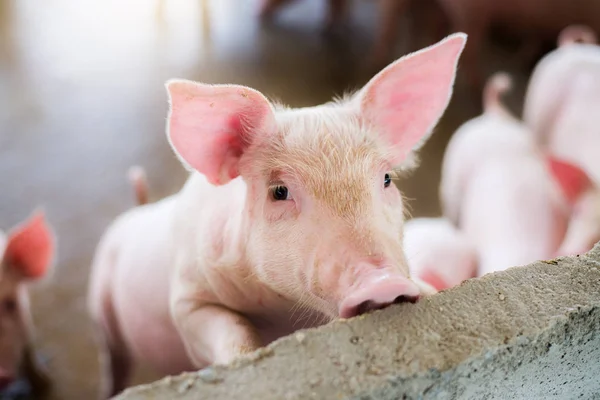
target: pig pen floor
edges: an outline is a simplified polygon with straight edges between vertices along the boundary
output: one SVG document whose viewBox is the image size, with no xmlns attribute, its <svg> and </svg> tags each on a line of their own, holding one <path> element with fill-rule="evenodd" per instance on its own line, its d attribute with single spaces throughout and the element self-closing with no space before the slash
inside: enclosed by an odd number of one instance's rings
<svg viewBox="0 0 600 400">
<path fill-rule="evenodd" d="M 168 0 L 120 0 L 54 1 L 0 0 L 0 227 L 5 230 L 27 217 L 34 208 L 43 206 L 58 235 L 58 255 L 54 276 L 32 288 L 33 317 L 37 328 L 36 345 L 51 371 L 57 399 L 89 399 L 95 397 L 99 379 L 97 356 L 85 300 L 91 255 L 102 232 L 115 216 L 133 206 L 133 193 L 126 178 L 127 167 L 137 163 L 147 169 L 153 201 L 176 191 L 187 176 L 169 147 L 164 132 L 167 103 L 164 82 L 173 76 L 213 83 L 237 83 L 252 86 L 295 107 L 321 103 L 347 89 L 359 87 L 370 77 L 362 69 L 376 27 L 376 1 L 354 1 L 349 29 L 342 35 L 325 37 L 319 32 L 325 2 L 321 0 L 298 1 L 280 14 L 273 25 L 261 26 L 255 18 L 255 1 L 227 0 Z M 409 178 L 400 182 L 415 217 L 439 214 L 437 191 L 441 158 L 448 139 L 458 125 L 479 112 L 480 100 L 468 96 L 460 78 L 451 105 L 422 154 L 422 166 Z M 507 50 L 496 46 L 485 50 L 486 72 L 503 69 L 516 73 L 518 85 L 509 96 L 510 108 L 519 113 L 527 69 Z M 155 378 L 145 371 L 138 371 L 135 382 L 140 383 Z M 395 56 L 405 53 L 404 42 L 400 40 Z M 422 46 L 432 43 L 418 36 Z"/>
</svg>

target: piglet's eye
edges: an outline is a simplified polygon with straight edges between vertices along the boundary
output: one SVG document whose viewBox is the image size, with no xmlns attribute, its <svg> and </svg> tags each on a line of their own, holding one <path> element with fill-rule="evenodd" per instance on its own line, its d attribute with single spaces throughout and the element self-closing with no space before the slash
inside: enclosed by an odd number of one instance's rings
<svg viewBox="0 0 600 400">
<path fill-rule="evenodd" d="M 271 188 L 271 195 L 274 201 L 282 201 L 289 200 L 291 199 L 291 195 L 287 187 L 282 185 L 278 185 Z"/>
<path fill-rule="evenodd" d="M 386 173 L 384 179 L 384 187 L 386 188 L 390 186 L 392 181 L 391 178 L 390 174 Z"/>
</svg>

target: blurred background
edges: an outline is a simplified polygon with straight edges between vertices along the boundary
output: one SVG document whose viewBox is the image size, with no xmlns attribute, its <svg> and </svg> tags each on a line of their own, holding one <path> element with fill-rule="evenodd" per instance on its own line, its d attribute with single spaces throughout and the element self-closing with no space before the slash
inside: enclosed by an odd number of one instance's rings
<svg viewBox="0 0 600 400">
<path fill-rule="evenodd" d="M 269 22 L 260 22 L 256 0 L 0 0 L 0 227 L 6 230 L 25 219 L 37 206 L 43 206 L 58 235 L 58 254 L 53 277 L 32 288 L 32 311 L 36 329 L 36 347 L 50 371 L 55 386 L 54 399 L 89 399 L 96 396 L 99 377 L 97 354 L 85 302 L 89 267 L 96 244 L 107 225 L 120 213 L 134 205 L 134 194 L 126 178 L 127 168 L 137 163 L 147 169 L 152 201 L 178 191 L 187 175 L 170 149 L 164 133 L 167 105 L 164 83 L 169 78 L 184 78 L 210 83 L 234 83 L 248 85 L 292 106 L 316 105 L 364 84 L 376 71 L 368 63 L 379 22 L 378 0 L 350 0 L 344 28 L 324 33 L 323 26 L 327 13 L 326 0 L 297 0 L 281 8 Z M 422 165 L 411 177 L 398 183 L 407 197 L 414 216 L 439 216 L 438 188 L 441 160 L 447 141 L 458 125 L 481 112 L 481 98 L 466 88 L 464 76 L 459 73 L 455 94 L 445 115 L 422 152 Z M 515 59 L 513 43 L 499 35 L 488 40 L 481 53 L 484 71 L 506 70 L 512 73 L 517 87 L 509 94 L 508 105 L 517 115 L 530 66 Z M 426 0 L 414 3 L 401 17 L 391 59 L 440 40 L 419 18 L 433 6 Z M 143 370 L 136 375 L 137 384 L 154 378 Z"/>
</svg>

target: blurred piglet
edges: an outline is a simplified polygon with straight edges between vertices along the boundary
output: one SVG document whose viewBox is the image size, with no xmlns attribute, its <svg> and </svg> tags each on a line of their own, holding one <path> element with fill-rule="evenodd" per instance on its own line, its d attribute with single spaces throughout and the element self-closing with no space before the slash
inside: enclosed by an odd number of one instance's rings
<svg viewBox="0 0 600 400">
<path fill-rule="evenodd" d="M 596 183 L 600 184 L 600 133 L 598 129 L 600 121 L 600 47 L 596 44 L 595 33 L 585 26 L 572 26 L 562 31 L 558 41 L 559 47 L 541 60 L 536 67 L 531 76 L 524 101 L 523 119 L 542 146 L 555 156 L 578 166 L 587 172 Z"/>
<path fill-rule="evenodd" d="M 530 80 L 524 103 L 524 121 L 531 129 L 541 146 L 552 155 L 584 171 L 593 180 L 594 190 L 588 191 L 584 197 L 577 202 L 567 236 L 557 255 L 579 254 L 588 251 L 600 238 L 600 197 L 597 189 L 600 184 L 600 113 L 600 48 L 597 44 L 596 33 L 586 26 L 575 25 L 567 28 L 561 32 L 558 41 L 559 48 L 542 59 L 536 67 Z"/>
<path fill-rule="evenodd" d="M 461 217 L 466 189 L 472 178 L 478 171 L 480 166 L 493 157 L 502 157 L 521 152 L 531 153 L 536 151 L 536 144 L 529 131 L 504 108 L 500 102 L 500 96 L 511 87 L 511 79 L 509 75 L 504 73 L 497 73 L 488 80 L 484 89 L 483 100 L 484 110 L 483 114 L 466 122 L 458 128 L 451 138 L 446 148 L 442 164 L 440 187 L 440 201 L 444 215 L 457 226 Z"/>
<path fill-rule="evenodd" d="M 539 149 L 532 135 L 525 126 L 502 107 L 497 96 L 501 91 L 491 89 L 510 86 L 504 82 L 509 76 L 502 74 L 492 77 L 487 86 L 485 117 L 495 116 L 494 125 L 482 123 L 467 123 L 462 128 L 462 135 L 451 139 L 464 142 L 448 147 L 442 179 L 453 179 L 460 188 L 449 188 L 450 182 L 442 182 L 442 199 L 449 214 L 477 249 L 479 256 L 479 275 L 527 264 L 536 260 L 553 258 L 564 240 L 574 208 L 589 194 L 593 192 L 593 187 L 582 170 Z M 483 145 L 477 135 L 489 138 L 489 142 Z"/>
<path fill-rule="evenodd" d="M 132 360 L 140 360 L 165 375 L 227 362 L 300 328 L 318 325 L 337 317 L 347 318 L 399 302 L 412 302 L 435 289 L 410 277 L 402 245 L 404 214 L 402 195 L 392 181 L 394 171 L 415 167 L 415 151 L 422 146 L 446 108 L 452 92 L 458 60 L 467 38 L 459 33 L 390 64 L 353 95 L 320 106 L 293 109 L 269 102 L 260 92 L 240 85 L 210 85 L 175 79 L 167 83 L 170 105 L 167 134 L 174 151 L 193 173 L 180 192 L 161 201 L 135 208 L 117 218 L 102 238 L 93 263 L 89 301 L 90 308 L 107 349 L 104 360 L 108 396 L 120 391 L 126 384 Z"/>
<path fill-rule="evenodd" d="M 466 280 L 477 276 L 478 269 L 477 250 L 467 237 L 454 226 L 447 218 L 417 218 L 406 221 L 404 229 L 404 248 L 411 275 L 418 278 L 434 287 L 438 291 L 455 286 Z"/>
<path fill-rule="evenodd" d="M 54 250 L 54 235 L 42 212 L 35 212 L 29 219 L 5 234 L 0 231 L 0 259 L 1 263 L 0 280 L 0 398 L 5 399 L 39 398 L 48 391 L 50 382 L 37 360 L 32 345 L 33 324 L 32 325 L 27 288 L 27 283 L 43 278 L 51 266 Z"/>
</svg>

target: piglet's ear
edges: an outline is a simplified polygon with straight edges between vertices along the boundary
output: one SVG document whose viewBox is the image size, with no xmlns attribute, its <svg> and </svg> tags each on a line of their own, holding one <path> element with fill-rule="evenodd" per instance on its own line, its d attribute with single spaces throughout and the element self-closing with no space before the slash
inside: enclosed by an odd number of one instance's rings
<svg viewBox="0 0 600 400">
<path fill-rule="evenodd" d="M 427 139 L 448 105 L 453 90 L 458 60 L 466 42 L 466 34 L 458 33 L 449 36 L 436 44 L 401 58 L 388 66 L 371 79 L 358 94 L 361 116 L 393 149 L 391 161 L 396 165 L 403 163 L 412 151 L 417 150 Z"/>
<path fill-rule="evenodd" d="M 30 218 L 21 225 L 15 228 L 9 233 L 5 253 L 5 260 L 20 274 L 24 277 L 30 279 L 35 279 L 44 276 L 50 266 L 53 257 L 54 247 L 54 237 L 42 211 L 36 211 Z"/>
<path fill-rule="evenodd" d="M 269 134 L 275 127 L 275 121 L 270 102 L 259 92 L 247 87 L 235 85 L 207 85 L 184 80 L 170 80 L 166 85 L 170 102 L 170 110 L 168 120 L 168 137 L 173 148 L 180 158 L 191 167 L 206 176 L 209 182 L 215 185 L 225 184 L 239 175 L 238 167 L 240 158 L 248 145 L 260 135 Z"/>
</svg>

